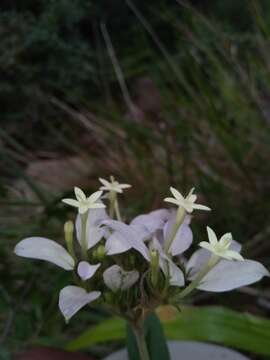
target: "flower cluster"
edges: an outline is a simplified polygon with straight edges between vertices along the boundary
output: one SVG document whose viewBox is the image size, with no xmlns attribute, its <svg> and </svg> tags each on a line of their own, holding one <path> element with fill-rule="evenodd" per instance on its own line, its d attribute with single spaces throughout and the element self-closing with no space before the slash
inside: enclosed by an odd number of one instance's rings
<svg viewBox="0 0 270 360">
<path fill-rule="evenodd" d="M 228 291 L 258 281 L 265 276 L 270 276 L 268 271 L 260 262 L 244 259 L 240 253 L 241 245 L 234 240 L 231 233 L 227 233 L 219 239 L 211 228 L 207 227 L 208 241 L 199 242 L 200 248 L 193 253 L 189 259 L 184 258 L 184 252 L 189 249 L 193 241 L 193 234 L 190 226 L 191 218 L 190 214 L 195 210 L 210 211 L 207 206 L 196 203 L 197 197 L 192 189 L 186 197 L 174 188 L 170 188 L 173 197 L 165 198 L 165 202 L 175 204 L 176 208 L 164 208 L 140 215 L 128 223 L 122 221 L 118 200 L 118 195 L 131 186 L 127 184 L 121 184 L 111 177 L 110 181 L 100 179 L 101 185 L 100 190 L 87 197 L 81 189 L 75 187 L 74 191 L 76 199 L 63 199 L 64 203 L 77 208 L 78 212 L 75 223 L 68 221 L 64 227 L 66 247 L 46 238 L 40 237 L 30 237 L 19 242 L 15 248 L 15 252 L 18 256 L 49 261 L 65 270 L 74 272 L 73 283 L 63 288 L 59 296 L 59 308 L 67 321 L 83 307 L 94 302 L 105 304 L 109 309 L 130 320 L 134 321 L 144 313 L 154 310 L 158 305 L 168 303 L 177 305 L 195 289 L 218 292 Z M 76 234 L 77 242 L 74 242 L 74 227 Z M 103 195 L 104 190 L 108 195 Z M 109 202 L 105 206 L 104 201 Z"/>
</svg>

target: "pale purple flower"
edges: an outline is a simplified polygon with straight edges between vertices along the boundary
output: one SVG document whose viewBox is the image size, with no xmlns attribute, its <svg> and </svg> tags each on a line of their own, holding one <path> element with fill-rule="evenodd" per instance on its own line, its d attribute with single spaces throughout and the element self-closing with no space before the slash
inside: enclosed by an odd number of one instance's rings
<svg viewBox="0 0 270 360">
<path fill-rule="evenodd" d="M 223 292 L 232 290 L 236 288 L 248 285 L 258 281 L 265 276 L 269 276 L 269 271 L 260 263 L 256 261 L 243 259 L 243 261 L 239 261 L 229 260 L 221 258 L 219 262 L 204 276 L 198 285 L 197 288 L 201 290 L 217 292 Z M 210 259 L 211 255 L 211 251 L 204 249 L 200 249 L 194 253 L 186 265 L 187 278 L 191 281 L 193 281 L 199 273 L 206 265 Z M 228 250 L 240 252 L 241 248 L 240 244 L 234 241 L 232 241 Z"/>
<path fill-rule="evenodd" d="M 89 249 L 93 247 L 100 242 L 105 235 L 106 234 L 106 230 L 105 228 L 101 226 L 103 221 L 109 218 L 104 208 L 100 208 L 98 209 L 90 209 L 88 213 L 86 234 L 87 244 L 87 249 Z M 80 244 L 81 244 L 81 216 L 78 215 L 76 219 L 76 230 L 77 238 Z"/>
</svg>

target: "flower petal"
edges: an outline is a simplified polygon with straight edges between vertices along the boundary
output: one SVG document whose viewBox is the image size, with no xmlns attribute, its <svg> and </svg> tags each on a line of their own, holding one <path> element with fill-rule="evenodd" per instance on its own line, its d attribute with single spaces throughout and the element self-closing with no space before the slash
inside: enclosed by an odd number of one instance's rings
<svg viewBox="0 0 270 360">
<path fill-rule="evenodd" d="M 183 224 L 181 225 L 176 234 L 173 242 L 169 250 L 173 257 L 174 256 L 181 254 L 189 248 L 192 243 L 193 237 L 192 231 L 191 230 L 188 224 L 185 222 L 189 221 L 185 219 Z M 175 222 L 175 216 L 173 216 L 165 225 L 163 231 L 164 239 L 166 239 L 169 237 Z"/>
<path fill-rule="evenodd" d="M 23 240 L 17 244 L 14 250 L 15 254 L 19 256 L 29 258 L 43 260 L 50 262 L 66 270 L 73 270 L 75 264 L 74 260 L 64 247 L 60 245 L 54 241 L 44 238 L 40 237 L 31 237 Z"/>
<path fill-rule="evenodd" d="M 99 180 L 104 186 L 105 187 L 110 187 L 111 183 L 105 179 L 101 178 L 99 178 Z"/>
<path fill-rule="evenodd" d="M 180 200 L 174 199 L 176 198 L 168 197 L 163 200 L 166 202 L 172 203 L 178 206 L 180 205 Z M 181 203 L 182 205 L 182 202 Z"/>
<path fill-rule="evenodd" d="M 100 266 L 101 264 L 92 265 L 90 264 L 86 261 L 81 261 L 78 265 L 78 266 L 77 270 L 78 274 L 82 280 L 87 280 L 91 278 L 95 273 Z"/>
<path fill-rule="evenodd" d="M 145 259 L 149 261 L 150 260 L 149 253 L 149 252 L 146 246 L 143 241 L 143 237 L 146 233 L 144 231 L 140 231 L 140 228 L 135 226 L 129 225 L 126 224 L 120 221 L 112 220 L 106 220 L 102 222 L 102 223 L 118 233 L 119 232 L 122 236 L 130 245 L 130 246 L 136 250 L 141 253 L 141 254 Z"/>
<path fill-rule="evenodd" d="M 130 184 L 120 184 L 120 186 L 122 189 L 126 189 L 132 187 Z"/>
<path fill-rule="evenodd" d="M 140 215 L 134 218 L 130 224 L 131 225 L 140 225 L 147 229 L 150 235 L 152 234 L 159 229 L 162 229 L 164 225 L 166 220 L 170 217 L 170 212 L 166 209 L 160 209 L 155 211 L 154 211 L 147 214 Z"/>
<path fill-rule="evenodd" d="M 102 195 L 103 191 L 96 191 L 87 198 L 88 203 L 95 203 Z"/>
<path fill-rule="evenodd" d="M 59 300 L 59 306 L 60 310 L 65 318 L 66 321 L 69 321 L 72 316 L 78 312 L 81 308 L 97 299 L 102 293 L 98 291 L 92 291 L 94 292 L 87 293 L 85 289 L 75 286 L 67 286 L 60 291 Z"/>
<path fill-rule="evenodd" d="M 108 288 L 109 288 L 113 291 L 122 290 L 126 290 L 133 286 L 138 280 L 139 278 L 139 274 L 137 270 L 127 271 L 123 270 L 120 266 L 116 265 L 113 265 L 104 272 L 103 275 L 104 282 Z"/>
<path fill-rule="evenodd" d="M 179 200 L 184 201 L 184 197 L 182 195 L 178 190 L 173 187 L 170 187 L 170 190 L 173 195 L 175 198 L 175 199 Z"/>
<path fill-rule="evenodd" d="M 211 211 L 211 208 L 208 207 L 204 205 L 198 204 L 196 204 L 196 203 L 192 205 L 193 209 L 203 210 L 207 211 Z"/>
<path fill-rule="evenodd" d="M 219 292 L 229 291 L 233 289 L 251 284 L 258 281 L 265 276 L 269 276 L 268 270 L 260 263 L 252 260 L 238 261 L 221 260 L 202 280 L 197 289 L 208 291 Z"/>
<path fill-rule="evenodd" d="M 122 253 L 127 251 L 132 248 L 131 247 L 130 243 L 124 238 L 122 234 L 118 232 L 114 232 L 114 233 L 110 235 L 107 239 L 105 246 L 105 250 L 107 255 L 113 255 Z"/>
<path fill-rule="evenodd" d="M 108 219 L 108 216 L 104 208 L 102 209 L 89 209 L 88 215 L 87 226 L 87 237 L 88 249 L 92 248 L 94 246 L 104 237 L 105 233 L 105 229 L 101 228 L 100 224 L 103 220 Z M 78 215 L 76 219 L 76 224 L 75 222 L 77 238 L 80 244 L 81 242 L 81 217 Z"/>
<path fill-rule="evenodd" d="M 216 245 L 218 242 L 217 236 L 216 235 L 212 228 L 211 229 L 208 225 L 207 227 L 207 231 L 209 242 L 212 245 Z"/>
<path fill-rule="evenodd" d="M 75 207 L 79 207 L 79 202 L 77 200 L 73 199 L 68 199 L 69 198 L 65 199 L 62 199 L 62 202 L 68 205 Z"/>
<path fill-rule="evenodd" d="M 86 200 L 86 196 L 83 191 L 79 188 L 78 187 L 74 187 L 74 192 L 77 200 L 80 201 L 84 201 Z"/>
</svg>

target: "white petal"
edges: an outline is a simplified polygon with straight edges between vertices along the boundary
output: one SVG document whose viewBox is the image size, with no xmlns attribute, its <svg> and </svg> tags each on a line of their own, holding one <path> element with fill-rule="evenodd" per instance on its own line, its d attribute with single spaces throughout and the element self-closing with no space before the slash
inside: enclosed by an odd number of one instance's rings
<svg viewBox="0 0 270 360">
<path fill-rule="evenodd" d="M 190 259 L 189 260 L 186 265 L 186 273 L 188 274 L 188 278 L 191 280 L 195 279 L 194 278 L 197 274 L 202 268 L 209 261 L 211 256 L 211 252 L 203 248 L 194 252 Z M 231 245 L 230 246 L 230 250 L 236 251 L 239 252 L 241 251 L 241 245 L 235 241 L 232 241 Z M 209 245 L 211 245 L 209 243 L 205 242 L 203 242 Z"/>
<path fill-rule="evenodd" d="M 139 274 L 137 270 L 127 271 L 123 270 L 120 266 L 116 265 L 113 265 L 104 272 L 103 275 L 104 282 L 108 288 L 109 288 L 113 291 L 122 290 L 126 290 L 132 286 L 137 282 L 139 278 Z"/>
<path fill-rule="evenodd" d="M 184 198 L 180 192 L 176 189 L 174 187 L 170 187 L 170 190 L 173 195 L 175 198 L 175 199 L 183 201 L 184 199 Z"/>
<path fill-rule="evenodd" d="M 86 196 L 83 191 L 79 188 L 78 187 L 74 187 L 74 189 L 75 195 L 78 201 L 84 201 L 86 200 Z"/>
<path fill-rule="evenodd" d="M 138 232 L 139 228 L 136 227 L 131 225 L 130 226 L 120 221 L 112 220 L 107 220 L 102 222 L 102 223 L 110 228 L 115 231 L 120 233 L 125 240 L 130 244 L 130 246 L 136 250 L 141 253 L 141 254 L 145 259 L 149 261 L 150 260 L 149 253 L 149 252 L 146 246 L 143 241 L 143 238 L 141 237 L 142 233 Z"/>
<path fill-rule="evenodd" d="M 208 207 L 204 205 L 198 204 L 193 204 L 192 207 L 193 205 L 193 209 L 203 210 L 207 211 L 211 211 L 211 208 Z"/>
<path fill-rule="evenodd" d="M 269 276 L 269 272 L 263 265 L 258 262 L 250 260 L 241 261 L 237 261 L 221 260 L 202 280 L 198 288 L 199 289 L 207 291 L 220 292 L 228 291 L 233 289 L 251 284 L 260 280 L 265 276 Z"/>
<path fill-rule="evenodd" d="M 71 199 L 62 199 L 62 202 L 71 206 L 75 207 L 79 207 L 79 202 L 77 200 Z"/>
<path fill-rule="evenodd" d="M 99 178 L 99 180 L 104 186 L 105 187 L 110 187 L 111 185 L 112 184 L 108 181 L 102 178 Z"/>
<path fill-rule="evenodd" d="M 106 242 L 105 246 L 105 250 L 107 255 L 113 255 L 122 253 L 127 251 L 132 248 L 131 247 L 130 243 L 123 237 L 121 233 L 117 232 L 114 232 L 113 234 L 109 236 Z"/>
<path fill-rule="evenodd" d="M 165 198 L 164 201 L 167 202 L 172 203 L 178 206 L 182 205 L 180 206 L 182 206 L 183 203 L 182 200 L 180 204 L 180 200 L 174 199 L 176 198 L 169 197 L 167 198 Z"/>
<path fill-rule="evenodd" d="M 78 274 L 82 280 L 87 280 L 91 278 L 95 273 L 100 266 L 101 264 L 92 265 L 90 264 L 86 261 L 82 261 L 78 264 L 78 268 L 77 270 Z"/>
<path fill-rule="evenodd" d="M 213 245 L 208 242 L 204 241 L 202 243 L 201 241 L 198 245 L 203 248 L 209 250 L 211 252 L 215 253 L 215 248 L 214 250 Z"/>
<path fill-rule="evenodd" d="M 75 264 L 73 259 L 66 249 L 54 241 L 45 238 L 39 237 L 31 237 L 23 240 L 17 244 L 14 250 L 16 255 L 28 258 L 43 260 L 53 263 L 58 266 L 66 270 L 73 270 Z"/>
<path fill-rule="evenodd" d="M 95 192 L 88 197 L 87 200 L 89 204 L 94 203 L 101 197 L 103 192 L 102 191 L 98 191 L 96 192 Z"/>
<path fill-rule="evenodd" d="M 127 184 L 122 184 L 118 185 L 123 189 L 126 189 L 131 187 L 131 185 Z"/>
<path fill-rule="evenodd" d="M 67 321 L 83 307 L 97 299 L 102 293 L 98 291 L 92 291 L 94 292 L 87 293 L 85 289 L 75 286 L 67 286 L 60 291 L 59 300 L 59 306 L 60 310 Z"/>
<path fill-rule="evenodd" d="M 195 192 L 195 187 L 191 188 L 191 189 L 188 194 L 186 198 L 189 199 L 192 195 L 193 197 L 194 190 Z M 194 196 L 196 196 L 195 194 Z"/>
<path fill-rule="evenodd" d="M 208 225 L 207 227 L 207 231 L 209 242 L 212 245 L 216 245 L 218 242 L 217 236 L 216 235 L 212 228 L 211 229 Z"/>
<path fill-rule="evenodd" d="M 221 246 L 227 245 L 228 247 L 228 243 L 229 245 L 232 241 L 232 235 L 231 233 L 227 233 L 225 234 L 220 238 L 219 242 Z"/>
<path fill-rule="evenodd" d="M 238 252 L 230 250 L 227 250 L 225 253 L 226 258 L 231 259 L 237 260 L 240 261 L 244 261 L 244 259 Z"/>
</svg>

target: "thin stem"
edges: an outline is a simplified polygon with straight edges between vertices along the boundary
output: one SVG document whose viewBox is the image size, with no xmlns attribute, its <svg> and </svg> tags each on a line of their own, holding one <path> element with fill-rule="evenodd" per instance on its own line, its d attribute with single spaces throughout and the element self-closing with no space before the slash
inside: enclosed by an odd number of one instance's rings
<svg viewBox="0 0 270 360">
<path fill-rule="evenodd" d="M 140 357 L 140 360 L 150 360 L 150 357 L 148 352 L 147 345 L 145 339 L 143 327 L 133 326 L 132 327 L 136 340 L 138 349 Z"/>
<path fill-rule="evenodd" d="M 110 191 L 109 196 L 110 206 L 109 210 L 109 214 L 110 218 L 113 218 L 115 210 L 115 206 L 116 194 L 114 191 Z"/>
<path fill-rule="evenodd" d="M 219 262 L 220 258 L 217 256 L 213 254 L 212 253 L 211 257 L 208 262 L 197 275 L 195 279 L 177 296 L 177 299 L 182 299 L 192 292 L 199 284 L 201 281 L 212 268 Z"/>
<path fill-rule="evenodd" d="M 118 221 L 122 221 L 122 220 L 120 212 L 119 205 L 117 197 L 117 195 L 115 195 L 114 207 L 116 215 L 116 217 Z"/>
<path fill-rule="evenodd" d="M 172 230 L 168 238 L 166 239 L 164 247 L 166 253 L 168 253 L 169 250 L 171 246 L 179 228 L 182 224 L 184 220 L 185 216 L 185 209 L 181 207 L 179 207 L 176 217 L 176 220 Z"/>
<path fill-rule="evenodd" d="M 82 256 L 84 260 L 87 260 L 88 258 L 87 252 L 88 248 L 87 243 L 87 226 L 88 216 L 88 212 L 85 212 L 87 213 L 81 214 L 81 240 Z"/>
</svg>

